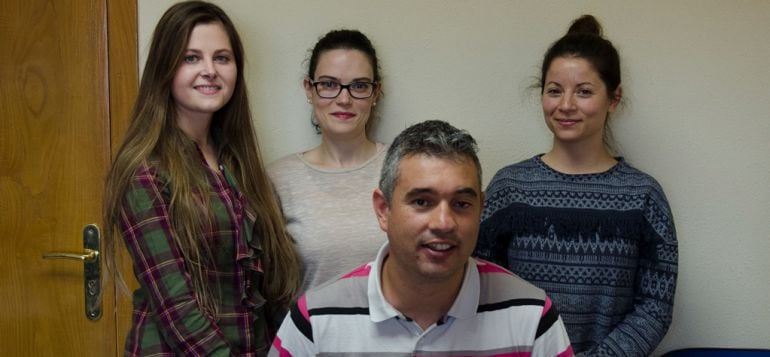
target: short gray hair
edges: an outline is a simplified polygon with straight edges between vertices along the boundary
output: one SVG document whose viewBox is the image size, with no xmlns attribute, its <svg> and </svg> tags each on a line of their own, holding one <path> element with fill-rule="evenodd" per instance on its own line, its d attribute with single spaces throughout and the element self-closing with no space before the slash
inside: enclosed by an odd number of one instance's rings
<svg viewBox="0 0 770 357">
<path fill-rule="evenodd" d="M 402 159 L 406 157 L 419 154 L 461 161 L 469 159 L 474 163 L 477 169 L 478 182 L 481 183 L 481 176 L 482 170 L 477 154 L 477 143 L 467 131 L 458 129 L 444 121 L 434 120 L 429 120 L 410 126 L 399 134 L 393 141 L 386 155 L 381 172 L 379 187 L 388 203 L 391 202 L 392 195 L 400 173 L 399 166 Z"/>
</svg>

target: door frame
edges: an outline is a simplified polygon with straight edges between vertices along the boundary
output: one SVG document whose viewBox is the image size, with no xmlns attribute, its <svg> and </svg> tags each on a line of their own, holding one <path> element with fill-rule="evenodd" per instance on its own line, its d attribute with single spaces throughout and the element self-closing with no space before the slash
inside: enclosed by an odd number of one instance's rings
<svg viewBox="0 0 770 357">
<path fill-rule="evenodd" d="M 129 123 L 132 110 L 137 93 L 139 81 L 138 67 L 138 29 L 137 0 L 106 0 L 106 16 L 105 27 L 107 42 L 107 73 L 108 123 L 110 139 L 110 152 L 104 153 L 110 157 L 109 162 L 111 162 L 119 147 Z M 116 343 L 116 356 L 122 356 L 125 339 L 130 327 L 132 310 L 131 297 L 116 284 L 114 275 L 112 275 L 106 288 L 114 290 L 111 295 L 115 298 L 115 312 L 116 330 L 115 340 L 104 343 Z M 115 253 L 120 258 L 116 261 L 123 263 L 118 268 L 130 290 L 137 285 L 133 276 L 130 259 L 121 245 L 117 244 Z"/>
</svg>

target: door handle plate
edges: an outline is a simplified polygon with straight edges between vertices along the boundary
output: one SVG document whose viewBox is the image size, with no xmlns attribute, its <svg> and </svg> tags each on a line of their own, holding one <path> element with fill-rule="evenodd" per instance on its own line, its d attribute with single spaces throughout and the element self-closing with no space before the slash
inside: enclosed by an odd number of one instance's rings
<svg viewBox="0 0 770 357">
<path fill-rule="evenodd" d="M 87 252 L 95 252 L 92 259 L 83 259 L 84 269 L 84 279 L 85 307 L 86 317 L 90 320 L 95 321 L 100 319 L 102 314 L 101 297 L 101 258 L 99 252 L 101 251 L 100 242 L 100 232 L 97 224 L 89 224 L 84 227 L 83 234 L 84 250 Z"/>
<path fill-rule="evenodd" d="M 84 254 L 76 253 L 54 252 L 47 253 L 43 255 L 43 259 L 65 259 L 82 261 L 84 266 L 84 283 L 85 305 L 85 312 L 87 319 L 94 321 L 99 320 L 102 314 L 101 297 L 101 275 L 100 238 L 100 232 L 97 224 L 89 224 L 84 227 L 83 234 L 83 242 Z"/>
</svg>

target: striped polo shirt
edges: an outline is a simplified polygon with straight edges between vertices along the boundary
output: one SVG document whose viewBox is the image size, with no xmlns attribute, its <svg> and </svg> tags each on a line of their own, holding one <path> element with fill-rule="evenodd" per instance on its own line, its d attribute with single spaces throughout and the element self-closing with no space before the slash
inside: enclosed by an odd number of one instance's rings
<svg viewBox="0 0 770 357">
<path fill-rule="evenodd" d="M 446 316 L 424 330 L 418 324 L 402 314 L 386 301 L 381 290 L 380 271 L 383 262 L 389 251 L 387 242 L 379 252 L 375 261 L 364 265 L 341 277 L 310 290 L 294 305 L 281 326 L 271 348 L 270 356 L 468 356 L 573 356 L 563 322 L 543 291 L 495 264 L 469 258 L 460 292 Z"/>
</svg>

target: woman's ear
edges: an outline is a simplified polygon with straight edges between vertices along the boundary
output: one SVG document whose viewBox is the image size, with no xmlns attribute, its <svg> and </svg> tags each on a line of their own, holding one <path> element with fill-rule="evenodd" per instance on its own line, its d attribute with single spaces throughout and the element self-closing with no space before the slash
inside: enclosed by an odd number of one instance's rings
<svg viewBox="0 0 770 357">
<path fill-rule="evenodd" d="M 310 78 L 309 77 L 305 77 L 303 81 L 303 85 L 306 95 L 308 102 L 308 103 L 312 103 L 313 93 L 313 86 Z"/>
<path fill-rule="evenodd" d="M 622 98 L 622 85 L 618 85 L 618 86 L 614 92 L 612 93 L 612 97 L 609 108 L 609 112 L 614 112 L 619 104 Z"/>
<path fill-rule="evenodd" d="M 382 85 L 381 83 L 377 83 L 373 97 L 373 106 L 376 106 L 377 102 L 382 91 Z"/>
</svg>

